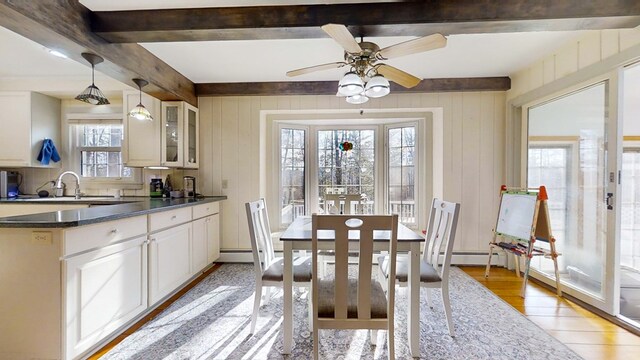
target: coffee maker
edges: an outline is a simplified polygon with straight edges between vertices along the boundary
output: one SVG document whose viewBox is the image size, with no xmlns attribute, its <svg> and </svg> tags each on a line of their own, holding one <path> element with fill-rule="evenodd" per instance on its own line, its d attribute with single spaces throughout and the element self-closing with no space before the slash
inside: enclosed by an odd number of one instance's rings
<svg viewBox="0 0 640 360">
<path fill-rule="evenodd" d="M 196 181 L 195 177 L 191 176 L 184 176 L 183 179 L 183 184 L 184 196 L 187 197 L 191 197 L 195 198 L 197 193 L 196 192 Z"/>
</svg>

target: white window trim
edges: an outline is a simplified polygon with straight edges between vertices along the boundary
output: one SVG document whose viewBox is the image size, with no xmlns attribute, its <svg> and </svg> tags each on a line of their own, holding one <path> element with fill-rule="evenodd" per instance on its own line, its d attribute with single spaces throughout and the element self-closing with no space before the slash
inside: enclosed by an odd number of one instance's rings
<svg viewBox="0 0 640 360">
<path fill-rule="evenodd" d="M 385 213 L 388 208 L 388 153 L 387 149 L 389 128 L 394 128 L 411 126 L 415 127 L 416 135 L 416 157 L 415 172 L 416 176 L 415 193 L 416 202 L 414 211 L 415 212 L 416 223 L 406 225 L 410 228 L 416 229 L 421 226 L 423 212 L 423 208 L 429 205 L 419 196 L 423 195 L 420 189 L 424 186 L 421 182 L 423 168 L 419 164 L 428 158 L 422 138 L 425 134 L 424 120 L 414 118 L 408 119 L 399 118 L 395 119 L 390 117 L 388 120 L 380 122 L 377 118 L 374 124 L 350 125 L 302 125 L 297 121 L 291 122 L 279 120 L 274 122 L 273 144 L 275 144 L 272 158 L 277 170 L 277 182 L 278 206 L 276 214 L 278 226 L 282 229 L 286 228 L 280 217 L 280 200 L 282 196 L 282 181 L 281 176 L 282 170 L 280 152 L 282 147 L 280 134 L 283 129 L 298 129 L 305 130 L 307 135 L 305 139 L 305 165 L 307 169 L 305 176 L 305 188 L 306 216 L 319 210 L 319 197 L 317 185 L 318 178 L 317 169 L 317 131 L 322 130 L 373 130 L 375 142 L 375 167 L 374 171 L 375 175 L 374 189 L 376 200 L 375 213 Z"/>
<path fill-rule="evenodd" d="M 119 148 L 121 152 L 122 147 L 85 147 L 79 146 L 80 142 L 80 135 L 78 131 L 78 125 L 96 125 L 117 124 L 122 125 L 121 115 L 119 119 L 110 119 L 104 120 L 92 118 L 81 119 L 77 118 L 68 121 L 70 140 L 69 146 L 71 151 L 69 157 L 70 162 L 68 167 L 82 177 L 80 184 L 82 190 L 87 189 L 104 189 L 106 185 L 113 189 L 139 189 L 142 185 L 142 171 L 138 168 L 132 168 L 133 172 L 133 177 L 129 178 L 111 178 L 83 177 L 80 175 L 82 171 L 81 166 L 81 151 L 85 150 L 92 151 L 107 151 Z"/>
</svg>

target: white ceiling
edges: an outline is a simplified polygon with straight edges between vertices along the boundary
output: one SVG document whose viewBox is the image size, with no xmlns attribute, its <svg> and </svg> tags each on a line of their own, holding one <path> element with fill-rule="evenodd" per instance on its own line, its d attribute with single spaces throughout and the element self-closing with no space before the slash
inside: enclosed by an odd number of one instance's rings
<svg viewBox="0 0 640 360">
<path fill-rule="evenodd" d="M 317 39 L 263 40 L 159 43 L 140 44 L 195 83 L 226 82 L 296 81 L 338 80 L 345 69 L 329 70 L 287 79 L 285 74 L 288 70 L 343 60 L 343 50 L 329 38 Z M 570 40 L 585 35 L 583 31 L 539 32 L 460 35 L 449 35 L 446 48 L 387 61 L 385 62 L 422 78 L 443 78 L 497 76 L 508 76 L 550 53 Z M 73 96 L 90 83 L 90 65 L 52 57 L 42 46 L 0 27 L 0 90 L 7 90 L 20 84 L 24 87 L 35 86 L 32 90 L 45 92 L 55 96 Z M 80 0 L 90 10 L 122 10 L 160 8 L 222 6 L 276 5 L 308 3 L 335 3 L 358 2 L 358 0 L 329 1 L 263 0 L 236 1 L 230 0 L 139 0 L 135 2 L 128 0 Z M 97 74 L 96 85 L 106 92 L 118 92 L 129 86 Z M 384 38 L 364 38 L 383 47 L 407 40 L 412 37 L 388 37 Z M 100 69 L 99 64 L 96 68 L 98 74 Z"/>
</svg>

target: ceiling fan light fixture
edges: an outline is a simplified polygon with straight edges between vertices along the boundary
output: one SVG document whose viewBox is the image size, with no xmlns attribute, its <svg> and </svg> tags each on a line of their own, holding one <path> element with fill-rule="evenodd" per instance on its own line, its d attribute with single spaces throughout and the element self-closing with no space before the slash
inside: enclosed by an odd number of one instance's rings
<svg viewBox="0 0 640 360">
<path fill-rule="evenodd" d="M 357 94 L 349 96 L 346 99 L 347 102 L 351 104 L 361 104 L 366 103 L 369 99 L 366 95 L 362 94 Z"/>
<path fill-rule="evenodd" d="M 86 59 L 91 65 L 92 69 L 92 84 L 87 87 L 82 93 L 75 97 L 75 99 L 81 101 L 94 105 L 106 105 L 110 103 L 106 97 L 94 83 L 95 71 L 95 65 L 99 63 L 103 62 L 103 58 L 95 54 L 89 53 L 81 53 L 82 57 Z"/>
<path fill-rule="evenodd" d="M 364 87 L 364 82 L 355 72 L 351 71 L 346 73 L 340 81 L 338 85 L 338 92 L 343 95 L 347 96 L 351 96 L 363 93 Z"/>
<path fill-rule="evenodd" d="M 134 108 L 130 111 L 128 115 L 138 120 L 144 120 L 153 121 L 153 118 L 150 113 L 145 107 L 142 103 L 142 94 L 141 89 L 149 83 L 146 80 L 137 78 L 131 80 L 138 86 L 139 90 L 139 104 Z"/>
<path fill-rule="evenodd" d="M 365 87 L 365 96 L 372 98 L 377 98 L 385 96 L 390 93 L 390 85 L 388 80 L 384 76 L 377 74 L 370 79 L 367 83 Z"/>
</svg>

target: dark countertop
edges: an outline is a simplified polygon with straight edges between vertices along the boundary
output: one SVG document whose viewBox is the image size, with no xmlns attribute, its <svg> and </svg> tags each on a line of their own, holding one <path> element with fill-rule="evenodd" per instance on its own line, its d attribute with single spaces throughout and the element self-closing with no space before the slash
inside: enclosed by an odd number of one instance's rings
<svg viewBox="0 0 640 360">
<path fill-rule="evenodd" d="M 0 199 L 0 206 L 15 204 L 87 204 L 93 207 L 36 214 L 5 217 L 0 217 L 0 228 L 60 228 L 81 226 L 141 215 L 173 209 L 219 201 L 227 199 L 227 196 L 210 196 L 196 199 L 190 198 L 177 198 L 171 199 L 159 198 L 137 197 L 110 198 L 106 197 L 87 197 L 78 200 L 65 198 L 59 199 L 48 199 L 44 200 L 32 198 Z"/>
</svg>

